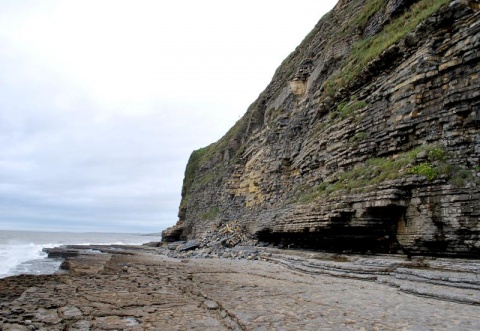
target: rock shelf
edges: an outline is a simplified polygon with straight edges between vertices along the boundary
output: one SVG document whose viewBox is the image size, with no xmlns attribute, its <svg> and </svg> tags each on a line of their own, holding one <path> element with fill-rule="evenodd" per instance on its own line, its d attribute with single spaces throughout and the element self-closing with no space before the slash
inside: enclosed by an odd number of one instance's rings
<svg viewBox="0 0 480 331">
<path fill-rule="evenodd" d="M 231 258 L 169 258 L 167 247 L 136 246 L 96 246 L 66 246 L 64 267 L 69 272 L 46 276 L 19 276 L 0 279 L 0 330 L 7 330 L 400 330 L 474 330 L 480 328 L 480 262 L 473 260 L 436 259 L 416 257 L 410 260 L 402 256 L 374 256 L 333 254 L 296 250 L 285 250 L 268 247 L 236 246 L 237 250 L 258 250 L 258 260 Z M 55 249 L 55 256 L 62 256 L 61 249 Z"/>
</svg>

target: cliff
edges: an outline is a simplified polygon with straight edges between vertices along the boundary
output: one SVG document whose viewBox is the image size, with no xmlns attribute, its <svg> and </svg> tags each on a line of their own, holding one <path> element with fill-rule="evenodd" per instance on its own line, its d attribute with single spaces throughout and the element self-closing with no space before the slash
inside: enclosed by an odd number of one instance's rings
<svg viewBox="0 0 480 331">
<path fill-rule="evenodd" d="M 422 0 L 340 0 L 333 10 L 322 18 L 312 31 L 278 68 L 271 82 L 229 132 L 217 142 L 193 152 L 186 168 L 178 224 L 163 233 L 165 241 L 199 238 L 206 232 L 232 221 L 239 223 L 259 240 L 279 245 L 339 251 L 406 252 L 410 254 L 427 254 L 479 256 L 480 248 L 480 6 L 478 1 Z"/>
</svg>

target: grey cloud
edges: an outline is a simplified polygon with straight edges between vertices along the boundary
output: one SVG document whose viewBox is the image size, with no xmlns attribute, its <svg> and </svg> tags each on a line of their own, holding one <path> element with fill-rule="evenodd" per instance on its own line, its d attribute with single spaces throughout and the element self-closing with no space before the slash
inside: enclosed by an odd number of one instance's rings
<svg viewBox="0 0 480 331">
<path fill-rule="evenodd" d="M 96 12 L 83 2 L 67 3 L 63 1 L 35 2 L 8 1 L 0 5 L 0 206 L 0 228 L 88 231 L 156 232 L 176 222 L 184 169 L 191 151 L 207 145 L 220 138 L 244 112 L 269 80 L 276 67 L 306 34 L 306 30 L 295 36 L 290 34 L 307 22 L 303 15 L 310 14 L 315 20 L 308 24 L 311 28 L 321 15 L 311 8 L 323 8 L 326 2 L 333 6 L 334 1 L 309 2 L 310 9 L 292 17 L 291 11 L 282 6 L 276 15 L 270 15 L 272 3 L 261 3 L 252 17 L 250 5 L 238 0 L 234 12 L 231 5 L 221 5 L 205 13 L 211 20 L 197 14 L 205 5 L 194 2 L 187 9 L 172 2 L 158 13 L 151 10 L 157 2 L 142 6 L 115 3 L 109 20 Z M 78 11 L 98 24 L 85 24 L 89 19 L 69 20 L 69 15 Z M 121 8 L 131 8 L 148 28 L 132 20 L 126 21 L 132 14 Z M 177 19 L 174 14 L 158 19 L 171 6 L 172 13 L 181 13 Z M 291 4 L 292 8 L 306 7 L 306 2 Z M 121 34 L 109 34 L 111 28 L 120 28 Z M 125 23 L 134 33 L 124 34 Z M 151 34 L 150 24 L 157 29 L 155 35 Z M 294 20 L 285 26 L 285 17 Z M 244 18 L 248 16 L 250 20 L 247 25 Z M 102 3 L 104 9 L 110 3 Z"/>
<path fill-rule="evenodd" d="M 38 84 L 27 79 L 13 87 L 0 76 L 0 140 L 2 147 L 0 158 L 0 227 L 10 227 L 14 224 L 36 229 L 79 229 L 95 231 L 114 229 L 121 231 L 158 231 L 174 223 L 176 219 L 184 168 L 192 150 L 210 142 L 213 138 L 200 134 L 215 119 L 210 115 L 190 112 L 198 106 L 189 104 L 179 105 L 156 103 L 148 115 L 112 114 L 105 120 L 95 118 L 95 104 L 86 102 L 81 95 L 68 96 L 81 101 L 66 112 L 55 103 L 55 97 L 67 82 L 49 82 L 50 86 L 34 87 Z M 193 116 L 195 125 L 189 126 Z"/>
</svg>

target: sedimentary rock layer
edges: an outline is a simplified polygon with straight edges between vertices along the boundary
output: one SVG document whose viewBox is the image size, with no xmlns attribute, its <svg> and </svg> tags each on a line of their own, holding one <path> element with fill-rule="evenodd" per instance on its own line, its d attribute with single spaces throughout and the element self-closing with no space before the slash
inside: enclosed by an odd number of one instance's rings
<svg viewBox="0 0 480 331">
<path fill-rule="evenodd" d="M 261 240 L 283 245 L 333 250 L 404 252 L 411 254 L 430 254 L 480 256 L 480 14 L 477 1 L 407 1 L 341 0 L 330 13 L 323 17 L 314 29 L 277 70 L 270 84 L 232 129 L 219 141 L 192 154 L 186 169 L 178 224 L 164 233 L 165 239 L 197 238 L 210 229 L 230 221 L 239 222 Z"/>
<path fill-rule="evenodd" d="M 171 259 L 161 255 L 162 248 L 106 246 L 71 247 L 67 253 L 69 273 L 49 276 L 22 276 L 0 279 L 0 329 L 5 331 L 42 330 L 297 330 L 430 330 L 476 330 L 480 328 L 479 263 L 464 260 L 428 259 L 407 260 L 403 257 L 367 257 L 269 249 L 263 250 L 261 261 L 225 259 Z"/>
</svg>

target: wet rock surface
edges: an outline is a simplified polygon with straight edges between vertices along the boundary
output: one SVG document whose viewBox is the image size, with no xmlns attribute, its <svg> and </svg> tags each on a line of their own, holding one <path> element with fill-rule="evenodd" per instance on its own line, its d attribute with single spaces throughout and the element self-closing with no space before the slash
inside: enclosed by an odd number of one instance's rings
<svg viewBox="0 0 480 331">
<path fill-rule="evenodd" d="M 0 280 L 0 330 L 7 330 L 400 330 L 475 330 L 480 328 L 480 262 L 473 260 L 433 259 L 416 257 L 409 260 L 401 256 L 378 256 L 344 255 L 295 250 L 284 250 L 268 247 L 257 247 L 260 259 L 255 261 L 220 258 L 175 259 L 167 257 L 169 248 L 141 246 L 77 246 L 78 255 L 66 254 L 70 273 L 47 276 L 11 277 Z M 240 251 L 247 246 L 235 246 Z"/>
</svg>

